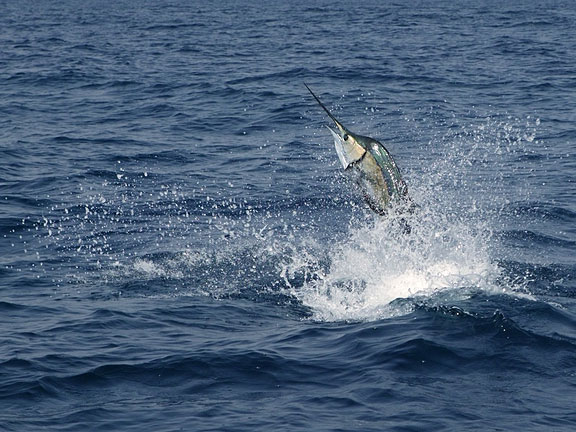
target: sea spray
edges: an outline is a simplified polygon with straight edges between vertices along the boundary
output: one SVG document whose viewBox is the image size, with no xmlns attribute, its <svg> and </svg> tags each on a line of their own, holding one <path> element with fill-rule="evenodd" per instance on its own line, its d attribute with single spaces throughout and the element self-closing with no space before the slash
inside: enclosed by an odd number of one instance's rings
<svg viewBox="0 0 576 432">
<path fill-rule="evenodd" d="M 290 286 L 290 292 L 313 310 L 314 319 L 330 321 L 337 320 L 372 320 L 408 313 L 421 302 L 448 301 L 457 302 L 478 291 L 526 296 L 525 279 L 508 277 L 500 266 L 495 253 L 500 246 L 493 235 L 501 223 L 502 209 L 513 199 L 524 199 L 528 193 L 522 182 L 517 181 L 514 189 L 515 197 L 510 197 L 506 168 L 509 159 L 525 152 L 524 143 L 533 141 L 538 120 L 524 124 L 515 119 L 498 120 L 488 117 L 477 125 L 450 131 L 428 143 L 429 149 L 422 149 L 419 166 L 412 166 L 409 174 L 410 192 L 419 207 L 409 219 L 411 233 L 404 233 L 397 221 L 400 216 L 392 212 L 386 216 L 351 221 L 348 238 L 338 244 L 330 244 L 326 260 L 329 264 L 300 286 Z M 310 251 L 290 258 L 281 271 L 286 274 L 304 273 L 307 266 L 317 267 Z M 488 200 L 475 198 L 487 194 L 492 198 Z"/>
<path fill-rule="evenodd" d="M 412 228 L 410 233 L 405 233 L 394 215 L 384 218 L 375 218 L 365 225 L 351 227 L 348 239 L 339 244 L 331 245 L 328 254 L 329 267 L 320 270 L 300 286 L 291 286 L 290 292 L 311 308 L 315 319 L 324 320 L 367 320 L 391 316 L 408 310 L 404 304 L 398 309 L 389 304 L 397 299 L 432 295 L 441 291 L 461 289 L 461 295 L 465 296 L 472 290 L 498 290 L 497 281 L 501 271 L 490 257 L 487 245 L 490 232 L 477 227 L 473 229 L 460 220 L 447 224 L 444 218 L 431 214 L 423 215 L 420 209 L 410 220 Z M 314 266 L 310 251 L 292 258 L 281 271 L 292 275 L 305 272 L 305 268 Z"/>
<path fill-rule="evenodd" d="M 395 214 L 377 218 L 347 191 L 345 178 L 337 179 L 329 188 L 303 198 L 269 200 L 240 198 L 237 189 L 205 189 L 197 184 L 167 183 L 154 174 L 154 167 L 146 166 L 146 177 L 124 169 L 122 178 L 83 185 L 61 194 L 61 203 L 54 205 L 36 225 L 41 246 L 59 251 L 64 262 L 86 260 L 81 272 L 75 266 L 58 284 L 76 282 L 89 287 L 91 281 L 106 281 L 111 291 L 140 296 L 175 295 L 207 295 L 217 298 L 236 296 L 257 299 L 277 298 L 277 303 L 283 303 L 287 296 L 306 307 L 315 320 L 363 320 L 380 318 L 410 311 L 418 300 L 433 301 L 450 292 L 454 300 L 475 290 L 516 292 L 518 279 L 503 274 L 498 259 L 500 245 L 494 235 L 501 223 L 502 210 L 511 198 L 524 199 L 526 192 L 517 178 L 513 190 L 508 186 L 505 167 L 533 141 L 535 125 L 517 120 L 475 119 L 476 126 L 452 128 L 426 142 L 423 136 L 442 127 L 424 122 L 413 128 L 414 139 L 422 142 L 420 150 L 412 157 L 403 159 L 411 195 L 419 207 L 410 218 L 411 234 L 402 233 Z M 138 282 L 158 279 L 156 292 L 138 290 Z"/>
</svg>

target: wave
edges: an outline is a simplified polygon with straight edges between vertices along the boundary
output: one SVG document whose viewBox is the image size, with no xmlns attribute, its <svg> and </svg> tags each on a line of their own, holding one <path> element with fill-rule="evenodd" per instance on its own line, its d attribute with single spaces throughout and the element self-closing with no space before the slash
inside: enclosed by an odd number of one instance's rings
<svg viewBox="0 0 576 432">
<path fill-rule="evenodd" d="M 371 374 L 358 374 L 358 370 L 369 371 L 376 367 L 381 372 L 410 376 L 425 371 L 427 378 L 457 376 L 464 373 L 498 372 L 547 374 L 567 363 L 576 352 L 576 338 L 524 328 L 506 313 L 498 311 L 485 315 L 467 312 L 455 307 L 419 305 L 409 316 L 369 323 L 300 325 L 278 334 L 272 329 L 260 328 L 260 320 L 246 322 L 240 327 L 230 327 L 228 320 L 246 314 L 233 310 L 241 305 L 221 304 L 218 319 L 206 320 L 212 312 L 210 305 L 155 309 L 129 313 L 110 310 L 99 310 L 72 323 L 60 323 L 55 327 L 29 335 L 36 343 L 46 336 L 61 338 L 72 333 L 86 335 L 72 352 L 42 355 L 31 359 L 10 358 L 0 364 L 7 377 L 1 387 L 2 399 L 48 400 L 69 398 L 71 394 L 89 394 L 107 389 L 128 394 L 139 388 L 144 393 L 168 390 L 181 395 L 220 395 L 232 386 L 244 393 L 259 391 L 271 392 L 279 385 L 288 388 L 305 383 L 324 388 L 338 376 L 338 385 L 354 384 L 355 389 L 371 385 Z M 185 345 L 141 348 L 142 341 L 130 339 L 129 335 L 144 329 L 153 332 L 170 332 Z M 191 324 L 203 326 L 205 338 L 184 341 L 181 334 Z M 254 330 L 270 334 L 271 340 L 252 342 L 243 330 Z M 559 311 L 538 304 L 537 311 L 547 317 L 559 317 Z M 83 348 L 99 346 L 98 354 L 83 356 Z M 294 347 L 305 343 L 309 350 L 294 357 Z M 574 324 L 574 317 L 563 316 L 566 327 Z M 101 334 L 114 334 L 122 337 L 103 340 Z M 525 301 L 521 309 L 529 312 L 532 302 Z M 366 404 L 366 397 L 358 397 L 359 403 Z M 528 350 L 530 355 L 521 355 Z"/>
</svg>

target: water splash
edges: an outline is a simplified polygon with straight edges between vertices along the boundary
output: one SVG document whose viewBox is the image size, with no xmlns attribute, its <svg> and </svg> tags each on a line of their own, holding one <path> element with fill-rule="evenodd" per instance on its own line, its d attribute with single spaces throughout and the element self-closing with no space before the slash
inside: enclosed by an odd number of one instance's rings
<svg viewBox="0 0 576 432">
<path fill-rule="evenodd" d="M 514 175 L 514 161 L 534 140 L 535 125 L 521 121 L 487 119 L 474 126 L 447 129 L 448 133 L 414 141 L 425 143 L 406 164 L 410 193 L 420 207 L 410 219 L 411 234 L 403 233 L 396 214 L 377 219 L 345 193 L 347 182 L 331 184 L 335 197 L 270 201 L 257 196 L 240 199 L 234 186 L 205 189 L 200 185 L 170 182 L 170 178 L 158 176 L 148 165 L 141 175 L 126 169 L 118 170 L 122 177 L 106 173 L 96 176 L 96 183 L 87 187 L 81 184 L 71 192 L 64 192 L 62 198 L 36 226 L 43 246 L 57 250 L 72 271 L 60 274 L 57 282 L 79 281 L 84 284 L 93 280 L 123 294 L 153 297 L 160 295 L 208 295 L 216 298 L 239 296 L 252 299 L 288 296 L 308 308 L 313 318 L 320 320 L 370 320 L 407 313 L 423 300 L 457 302 L 476 292 L 520 292 L 522 283 L 508 281 L 498 262 L 498 244 L 493 235 L 504 207 L 510 200 L 507 178 Z M 516 192 L 525 190 L 515 176 Z"/>
<path fill-rule="evenodd" d="M 411 194 L 420 207 L 410 218 L 411 232 L 406 235 L 398 221 L 399 215 L 391 214 L 385 218 L 376 218 L 368 225 L 355 222 L 351 224 L 349 236 L 342 244 L 331 245 L 327 259 L 330 264 L 300 286 L 290 284 L 290 292 L 313 310 L 314 318 L 320 320 L 371 320 L 404 314 L 412 310 L 421 301 L 430 302 L 434 298 L 444 301 L 455 302 L 463 300 L 476 292 L 526 295 L 524 280 L 510 280 L 498 263 L 497 253 L 499 246 L 492 235 L 500 224 L 499 218 L 511 198 L 506 179 L 510 174 L 510 160 L 526 151 L 525 144 L 533 142 L 538 120 L 524 124 L 516 119 L 497 120 L 489 118 L 475 127 L 458 129 L 429 142 L 430 149 L 420 149 L 420 165 L 411 171 Z M 308 266 L 318 267 L 311 253 L 292 257 L 281 271 L 285 274 L 296 275 Z M 515 199 L 526 199 L 527 188 L 516 180 Z"/>
<path fill-rule="evenodd" d="M 456 221 L 448 224 L 432 212 L 423 213 L 421 209 L 419 214 L 413 216 L 410 221 L 413 230 L 408 234 L 402 231 L 402 227 L 394 215 L 386 218 L 375 219 L 367 225 L 352 228 L 347 240 L 330 248 L 327 261 L 331 264 L 326 268 L 319 266 L 310 252 L 292 257 L 281 271 L 293 276 L 308 267 L 321 269 L 300 286 L 290 284 L 290 292 L 313 310 L 315 320 L 367 320 L 397 315 L 407 311 L 406 305 L 391 305 L 397 299 L 432 295 L 445 290 L 460 290 L 458 296 L 466 296 L 473 290 L 502 291 L 497 282 L 502 272 L 491 258 L 488 248 L 490 232 L 479 226 L 471 227 L 462 221 Z"/>
</svg>

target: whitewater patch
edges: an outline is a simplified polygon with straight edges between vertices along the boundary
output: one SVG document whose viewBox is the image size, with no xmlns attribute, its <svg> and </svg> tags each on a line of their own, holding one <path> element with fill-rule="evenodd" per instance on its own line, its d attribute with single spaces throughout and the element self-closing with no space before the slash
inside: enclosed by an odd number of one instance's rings
<svg viewBox="0 0 576 432">
<path fill-rule="evenodd" d="M 526 199 L 527 189 L 520 184 L 514 189 L 504 182 L 504 173 L 508 172 L 511 161 L 524 151 L 526 141 L 532 144 L 534 127 L 540 123 L 523 125 L 509 118 L 503 121 L 488 119 L 475 127 L 464 126 L 461 131 L 438 138 L 429 143 L 430 149 L 420 150 L 421 159 L 408 175 L 411 195 L 420 208 L 409 218 L 411 233 L 403 232 L 400 216 L 392 212 L 385 217 L 375 217 L 368 223 L 364 220 L 351 221 L 347 240 L 327 246 L 327 266 L 322 267 L 302 285 L 291 285 L 290 292 L 313 311 L 313 318 L 321 321 L 372 320 L 410 313 L 419 301 L 459 302 L 480 291 L 489 294 L 503 294 L 527 297 L 523 281 L 511 281 L 498 263 L 499 245 L 493 234 L 499 230 L 501 215 L 514 193 L 514 199 Z M 282 270 L 285 274 L 294 275 L 303 272 L 302 267 L 319 268 L 311 252 L 291 257 Z"/>
<path fill-rule="evenodd" d="M 348 239 L 340 244 L 332 246 L 328 253 L 329 267 L 317 271 L 316 277 L 310 279 L 301 286 L 291 286 L 290 292 L 313 310 L 314 318 L 322 321 L 367 320 L 389 317 L 408 312 L 412 309 L 405 304 L 393 306 L 394 300 L 434 295 L 445 290 L 459 290 L 458 296 L 468 296 L 471 290 L 501 291 L 497 282 L 502 272 L 497 264 L 490 258 L 487 239 L 489 233 L 482 229 L 471 229 L 462 223 L 456 222 L 449 226 L 434 224 L 431 217 L 411 218 L 412 231 L 407 235 L 393 217 L 374 219 L 368 226 L 352 228 Z M 309 252 L 305 257 L 296 255 L 282 271 L 292 276 L 302 271 L 303 266 L 318 268 L 312 261 Z"/>
</svg>

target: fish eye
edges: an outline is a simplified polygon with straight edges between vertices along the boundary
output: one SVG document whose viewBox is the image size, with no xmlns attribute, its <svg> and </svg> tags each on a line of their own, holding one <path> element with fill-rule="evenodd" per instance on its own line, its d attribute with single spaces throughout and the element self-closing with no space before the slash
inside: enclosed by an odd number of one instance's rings
<svg viewBox="0 0 576 432">
<path fill-rule="evenodd" d="M 346 134 L 343 135 L 343 140 L 346 141 L 348 140 L 349 136 Z"/>
</svg>

